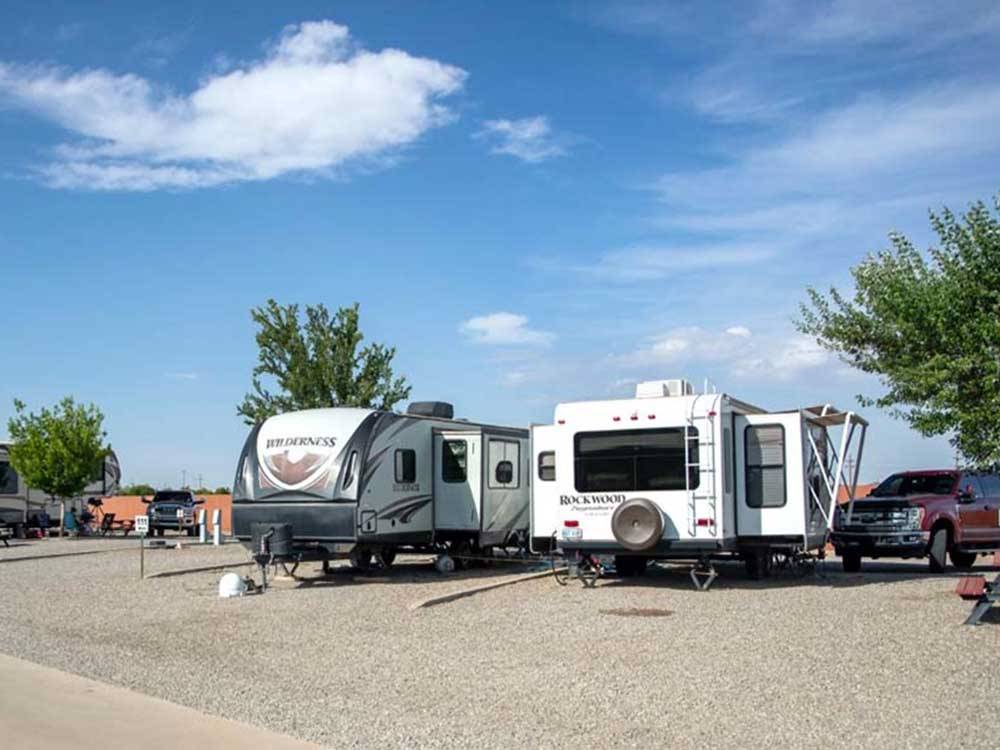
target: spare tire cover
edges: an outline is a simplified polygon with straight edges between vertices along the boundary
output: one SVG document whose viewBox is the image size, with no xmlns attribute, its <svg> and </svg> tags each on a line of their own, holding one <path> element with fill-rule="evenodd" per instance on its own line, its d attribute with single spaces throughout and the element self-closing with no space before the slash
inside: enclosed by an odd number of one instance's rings
<svg viewBox="0 0 1000 750">
<path fill-rule="evenodd" d="M 655 546 L 662 536 L 664 524 L 661 511 L 653 502 L 644 498 L 635 498 L 622 503 L 614 512 L 611 522 L 612 532 L 616 540 L 627 549 L 635 551 L 647 550 Z"/>
</svg>

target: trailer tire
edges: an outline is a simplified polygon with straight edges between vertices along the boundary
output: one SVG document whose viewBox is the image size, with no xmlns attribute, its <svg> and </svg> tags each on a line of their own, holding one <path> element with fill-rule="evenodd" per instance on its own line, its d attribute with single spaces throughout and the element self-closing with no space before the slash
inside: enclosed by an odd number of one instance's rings
<svg viewBox="0 0 1000 750">
<path fill-rule="evenodd" d="M 457 570 L 466 570 L 475 566 L 475 561 L 467 559 L 474 556 L 475 550 L 473 543 L 469 539 L 464 539 L 459 541 L 453 542 L 449 545 L 449 552 Z"/>
<path fill-rule="evenodd" d="M 952 563 L 955 567 L 964 570 L 968 570 L 972 568 L 976 561 L 978 555 L 974 552 L 963 552 L 954 547 L 950 551 L 949 555 Z"/>
<path fill-rule="evenodd" d="M 932 573 L 941 573 L 945 571 L 946 567 L 946 557 L 948 546 L 948 531 L 946 527 L 941 526 L 932 531 L 931 541 L 929 547 L 929 568 Z"/>
<path fill-rule="evenodd" d="M 743 553 L 745 568 L 748 577 L 752 580 L 760 580 L 770 577 L 771 571 L 772 556 L 770 548 L 766 547 L 760 547 L 747 550 Z"/>
<path fill-rule="evenodd" d="M 842 559 L 843 568 L 845 573 L 857 573 L 861 571 L 862 565 L 862 553 L 858 550 L 845 550 Z"/>
<path fill-rule="evenodd" d="M 614 559 L 615 569 L 620 577 L 634 577 L 643 575 L 648 565 L 648 558 L 638 556 L 626 555 L 616 555 Z"/>
<path fill-rule="evenodd" d="M 372 566 L 372 552 L 367 548 L 360 548 L 356 547 L 349 555 L 349 561 L 351 566 L 362 573 L 370 571 Z"/>
<path fill-rule="evenodd" d="M 397 554 L 396 549 L 391 547 L 383 547 L 377 555 L 378 561 L 381 566 L 386 569 L 392 566 Z"/>
<path fill-rule="evenodd" d="M 659 508 L 651 501 L 645 498 L 633 498 L 619 505 L 613 513 L 611 521 L 611 530 L 617 542 L 630 551 L 645 551 L 651 549 L 660 541 L 664 531 L 663 515 Z"/>
</svg>

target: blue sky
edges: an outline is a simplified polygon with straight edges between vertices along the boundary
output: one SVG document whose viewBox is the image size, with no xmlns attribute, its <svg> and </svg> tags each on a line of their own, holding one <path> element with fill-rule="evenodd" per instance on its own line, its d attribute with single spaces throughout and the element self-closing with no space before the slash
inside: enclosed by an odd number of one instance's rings
<svg viewBox="0 0 1000 750">
<path fill-rule="evenodd" d="M 367 337 L 397 346 L 397 370 L 410 378 L 415 399 L 449 399 L 469 418 L 520 424 L 549 421 L 556 401 L 625 395 L 639 378 L 687 376 L 773 409 L 852 400 L 855 393 L 877 393 L 877 383 L 857 375 L 795 333 L 791 322 L 807 285 L 849 284 L 847 269 L 898 229 L 925 247 L 931 241 L 926 211 L 988 198 L 1000 190 L 1000 11 L 994 2 L 963 2 L 960 13 L 931 2 L 843 2 L 819 3 L 405 3 L 170 4 L 150 11 L 131 3 L 3 3 L 0 12 L 0 274 L 5 322 L 0 418 L 5 425 L 15 396 L 38 408 L 67 394 L 101 405 L 127 480 L 178 485 L 182 469 L 212 485 L 229 483 L 246 428 L 235 414 L 256 358 L 249 308 L 267 299 L 335 306 L 359 301 Z M 873 412 L 864 477 L 953 460 L 946 440 L 923 440 L 900 423 Z"/>
</svg>

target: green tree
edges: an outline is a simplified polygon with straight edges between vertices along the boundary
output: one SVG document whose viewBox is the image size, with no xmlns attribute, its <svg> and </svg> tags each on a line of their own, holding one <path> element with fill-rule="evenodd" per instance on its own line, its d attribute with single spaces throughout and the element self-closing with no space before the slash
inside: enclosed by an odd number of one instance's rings
<svg viewBox="0 0 1000 750">
<path fill-rule="evenodd" d="M 42 491 L 60 503 L 60 527 L 62 533 L 66 499 L 79 496 L 98 473 L 111 448 L 105 442 L 106 434 L 103 430 L 103 414 L 93 405 L 76 404 L 72 398 L 66 397 L 52 409 L 44 408 L 37 414 L 27 412 L 24 402 L 14 400 L 15 414 L 8 422 L 8 430 L 13 442 L 9 449 L 10 464 L 22 477 L 26 485 Z"/>
<path fill-rule="evenodd" d="M 1000 220 L 1000 196 L 996 197 L 993 212 L 983 203 L 976 203 L 960 219 L 947 210 L 930 218 L 941 245 L 921 254 L 902 234 L 890 234 L 892 248 L 870 256 L 851 270 L 855 288 L 852 300 L 831 287 L 828 298 L 810 287 L 808 304 L 803 304 L 797 326 L 856 369 L 878 376 L 886 392 L 876 397 L 858 396 L 862 404 L 885 408 L 926 436 L 950 434 L 951 442 L 968 463 L 981 465 L 1000 461 Z"/>
<path fill-rule="evenodd" d="M 223 495 L 227 494 L 231 494 L 231 488 L 227 486 L 221 486 L 214 489 L 210 494 L 219 494 Z"/>
<path fill-rule="evenodd" d="M 124 496 L 150 496 L 156 493 L 156 489 L 151 485 L 143 483 L 139 483 L 137 484 L 127 485 L 121 488 L 118 494 Z"/>
<path fill-rule="evenodd" d="M 253 369 L 252 392 L 247 394 L 237 410 L 248 425 L 256 424 L 273 415 L 292 410 L 340 406 L 366 407 L 389 410 L 397 403 L 409 396 L 410 388 L 403 377 L 395 378 L 391 365 L 396 350 L 380 344 L 370 344 L 359 350 L 363 337 L 359 327 L 359 304 L 340 308 L 333 317 L 324 305 L 306 306 L 304 322 L 300 320 L 298 305 L 281 306 L 270 298 L 264 306 L 252 309 L 251 316 L 259 328 L 255 338 L 259 348 L 258 365 Z M 272 394 L 262 383 L 261 377 L 269 377 L 276 383 L 278 391 Z"/>
</svg>

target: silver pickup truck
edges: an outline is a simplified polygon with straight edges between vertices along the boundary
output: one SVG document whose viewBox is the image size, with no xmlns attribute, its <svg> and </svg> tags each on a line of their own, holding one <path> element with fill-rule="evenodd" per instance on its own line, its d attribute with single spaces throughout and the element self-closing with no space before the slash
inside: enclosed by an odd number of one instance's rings
<svg viewBox="0 0 1000 750">
<path fill-rule="evenodd" d="M 154 535 L 163 536 L 167 529 L 183 532 L 192 537 L 197 535 L 197 507 L 205 503 L 204 499 L 197 498 L 191 490 L 163 490 L 155 493 L 151 500 L 142 500 L 148 504 L 149 528 L 150 536 Z"/>
</svg>

